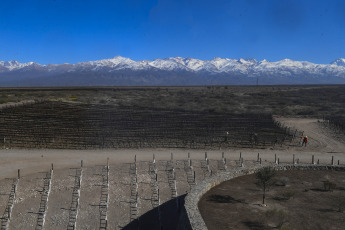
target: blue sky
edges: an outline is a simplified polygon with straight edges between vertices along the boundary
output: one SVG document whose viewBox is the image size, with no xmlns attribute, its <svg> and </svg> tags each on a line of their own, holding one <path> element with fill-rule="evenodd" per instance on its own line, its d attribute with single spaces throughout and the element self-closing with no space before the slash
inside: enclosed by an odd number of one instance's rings
<svg viewBox="0 0 345 230">
<path fill-rule="evenodd" d="M 120 0 L 100 0 L 96 1 L 82 0 L 0 0 L 0 60 L 17 60 L 21 62 L 35 61 L 42 64 L 57 63 L 73 63 L 110 58 L 118 55 L 138 60 L 172 57 L 189 57 L 207 60 L 217 57 L 238 59 L 250 57 L 260 60 L 276 61 L 287 58 L 300 61 L 304 60 L 322 64 L 327 64 L 340 57 L 345 57 L 345 0 L 206 0 Z"/>
</svg>

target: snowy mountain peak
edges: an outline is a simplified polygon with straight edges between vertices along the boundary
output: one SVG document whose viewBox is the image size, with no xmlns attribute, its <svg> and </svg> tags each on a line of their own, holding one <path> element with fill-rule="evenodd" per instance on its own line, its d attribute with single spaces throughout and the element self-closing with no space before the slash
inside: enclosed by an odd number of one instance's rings
<svg viewBox="0 0 345 230">
<path fill-rule="evenodd" d="M 225 73 L 225 74 L 256 75 L 260 74 L 293 75 L 306 72 L 313 74 L 318 74 L 327 72 L 338 76 L 344 76 L 345 59 L 340 58 L 328 65 L 320 65 L 305 61 L 296 61 L 289 59 L 285 59 L 274 62 L 270 62 L 266 60 L 258 61 L 252 58 L 241 59 L 234 59 L 215 57 L 210 60 L 205 60 L 194 59 L 189 57 L 185 58 L 181 57 L 171 57 L 162 59 L 135 61 L 129 58 L 118 56 L 112 58 L 86 62 L 82 62 L 74 64 L 57 64 L 41 65 L 35 62 L 21 63 L 17 61 L 0 61 L 0 72 L 6 72 L 19 70 L 24 71 L 29 70 L 34 70 L 47 71 L 51 73 L 74 72 L 82 71 L 85 72 L 115 72 L 120 70 L 137 71 L 148 71 L 152 70 L 173 71 L 184 71 L 192 73 L 196 73 L 201 72 L 214 74 Z"/>
<path fill-rule="evenodd" d="M 133 60 L 129 58 L 125 58 L 120 56 L 117 56 L 111 59 L 109 59 L 107 60 L 115 64 L 131 64 L 136 62 L 134 61 Z"/>
<path fill-rule="evenodd" d="M 23 63 L 21 63 L 15 60 L 11 60 L 13 61 L 0 61 L 0 67 L 4 67 L 4 69 L 10 71 L 20 69 L 27 67 L 34 66 L 42 66 L 37 63 L 33 62 Z"/>
<path fill-rule="evenodd" d="M 295 62 L 293 60 L 285 58 L 285 59 L 280 60 L 282 61 L 277 61 L 283 63 L 288 63 Z"/>
<path fill-rule="evenodd" d="M 7 67 L 13 67 L 18 66 L 22 63 L 17 62 L 19 61 L 13 60 L 11 61 L 2 61 L 1 60 L 0 65 Z"/>
<path fill-rule="evenodd" d="M 104 84 L 117 85 L 126 85 L 130 84 L 135 85 L 166 85 L 173 84 L 186 85 L 190 84 L 194 85 L 217 84 L 256 84 L 257 81 L 252 79 L 260 77 L 260 82 L 266 84 L 282 84 L 286 83 L 290 84 L 321 83 L 345 83 L 345 59 L 340 58 L 328 65 L 316 64 L 305 61 L 296 61 L 288 59 L 272 62 L 265 60 L 260 61 L 250 58 L 233 59 L 216 57 L 210 60 L 202 60 L 190 58 L 177 57 L 173 57 L 161 59 L 135 61 L 129 58 L 118 56 L 112 57 L 114 58 L 71 64 L 57 64 L 41 65 L 35 62 L 21 63 L 17 61 L 0 61 L 0 86 L 3 86 L 7 82 L 18 82 L 14 84 L 20 85 L 27 76 L 31 79 L 38 78 L 36 85 L 42 85 L 41 81 L 45 80 L 50 81 L 56 77 L 63 75 L 67 79 L 64 85 L 70 85 L 70 82 L 77 82 L 82 85 L 100 85 Z M 82 77 L 77 73 L 83 73 Z M 77 81 L 73 77 L 79 77 Z M 86 79 L 90 77 L 90 83 Z M 95 83 L 95 79 L 100 81 Z M 95 77 L 103 76 L 99 78 Z"/>
<path fill-rule="evenodd" d="M 256 64 L 257 62 L 255 59 L 251 58 L 245 58 L 247 59 L 240 58 L 238 61 L 239 63 L 244 64 Z"/>
<path fill-rule="evenodd" d="M 133 60 L 132 59 L 120 56 L 116 56 L 110 59 L 104 59 L 106 60 L 117 61 L 124 62 L 122 61 L 128 62 L 132 62 Z"/>
<path fill-rule="evenodd" d="M 343 58 L 338 58 L 338 59 L 332 62 L 331 64 L 334 65 L 341 66 L 345 66 L 345 59 Z"/>
<path fill-rule="evenodd" d="M 244 60 L 248 62 L 255 63 L 257 63 L 257 60 L 253 58 L 245 58 Z"/>
<path fill-rule="evenodd" d="M 8 63 L 11 65 L 19 65 L 21 63 L 17 62 L 19 61 L 13 60 Z"/>
<path fill-rule="evenodd" d="M 218 61 L 223 59 L 219 57 L 215 57 L 210 61 Z"/>
<path fill-rule="evenodd" d="M 171 71 L 180 70 L 187 70 L 186 64 L 184 62 L 184 58 L 178 57 L 169 57 L 171 58 L 160 59 L 156 59 L 150 62 L 149 60 L 148 65 L 150 66 L 158 69 Z"/>
</svg>

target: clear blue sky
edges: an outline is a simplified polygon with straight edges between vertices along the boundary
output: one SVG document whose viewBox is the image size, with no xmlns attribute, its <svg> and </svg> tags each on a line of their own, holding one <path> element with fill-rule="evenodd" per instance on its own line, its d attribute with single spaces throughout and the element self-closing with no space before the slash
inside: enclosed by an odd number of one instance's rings
<svg viewBox="0 0 345 230">
<path fill-rule="evenodd" d="M 118 55 L 138 60 L 172 57 L 190 57 L 208 61 L 214 57 L 229 58 L 245 58 L 250 57 L 260 60 L 264 59 L 275 61 L 287 58 L 297 60 L 304 60 L 322 64 L 326 64 L 340 57 L 345 57 L 345 0 L 154 0 L 54 0 L 0 0 L 0 60 L 17 60 L 21 62 L 35 61 L 42 64 L 57 63 L 73 63 L 110 58 Z"/>
</svg>

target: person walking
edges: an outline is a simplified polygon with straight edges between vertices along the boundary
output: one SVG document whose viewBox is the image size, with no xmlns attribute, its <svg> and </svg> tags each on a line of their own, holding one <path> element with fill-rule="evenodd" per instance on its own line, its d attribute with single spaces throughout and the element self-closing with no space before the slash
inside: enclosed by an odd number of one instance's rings
<svg viewBox="0 0 345 230">
<path fill-rule="evenodd" d="M 308 141 L 308 136 L 304 136 L 302 144 L 303 147 L 303 144 L 306 148 Z"/>
</svg>

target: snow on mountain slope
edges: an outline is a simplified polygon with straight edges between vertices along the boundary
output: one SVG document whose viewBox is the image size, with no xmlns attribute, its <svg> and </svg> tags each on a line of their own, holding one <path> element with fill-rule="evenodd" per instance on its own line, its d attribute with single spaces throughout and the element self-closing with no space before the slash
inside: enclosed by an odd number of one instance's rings
<svg viewBox="0 0 345 230">
<path fill-rule="evenodd" d="M 2 67 L 1 69 L 5 70 L 10 71 L 16 70 L 24 68 L 31 66 L 39 66 L 39 64 L 34 62 L 22 63 L 19 62 L 15 60 L 11 60 L 13 61 L 0 61 L 0 67 Z"/>
<path fill-rule="evenodd" d="M 75 70 L 88 70 L 97 71 L 101 70 L 105 68 L 109 68 L 113 70 L 121 70 L 125 69 L 140 70 L 144 69 L 144 65 L 141 63 L 136 62 L 128 58 L 125 58 L 120 56 L 116 56 L 116 57 L 109 59 L 98 60 L 96 61 L 83 62 L 75 64 Z"/>
<path fill-rule="evenodd" d="M 21 63 L 17 61 L 0 61 L 0 73 L 17 71 L 38 70 L 42 72 L 46 72 L 52 74 L 56 73 L 91 72 L 101 72 L 132 71 L 148 71 L 152 70 L 173 71 L 181 71 L 195 73 L 201 73 L 218 74 L 222 73 L 240 75 L 251 77 L 256 76 L 266 76 L 270 75 L 275 76 L 315 75 L 315 77 L 319 76 L 328 75 L 345 78 L 345 59 L 340 58 L 328 65 L 311 63 L 306 61 L 297 61 L 286 59 L 274 62 L 270 62 L 266 60 L 258 61 L 254 59 L 232 59 L 215 57 L 211 60 L 201 60 L 190 58 L 174 57 L 162 59 L 156 59 L 152 61 L 145 60 L 141 61 L 136 61 L 119 56 L 113 58 L 86 62 L 82 62 L 74 64 L 57 64 L 41 65 L 35 62 Z"/>
<path fill-rule="evenodd" d="M 340 58 L 331 63 L 333 65 L 341 66 L 345 66 L 345 59 L 344 58 Z"/>
<path fill-rule="evenodd" d="M 187 58 L 176 57 L 174 58 L 156 59 L 152 61 L 147 61 L 148 65 L 149 65 L 158 69 L 172 71 L 184 70 L 187 71 L 197 71 L 204 66 L 204 61 L 198 60 L 199 59 Z"/>
</svg>

